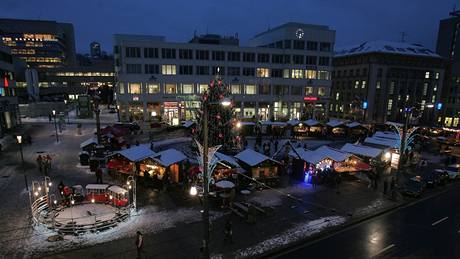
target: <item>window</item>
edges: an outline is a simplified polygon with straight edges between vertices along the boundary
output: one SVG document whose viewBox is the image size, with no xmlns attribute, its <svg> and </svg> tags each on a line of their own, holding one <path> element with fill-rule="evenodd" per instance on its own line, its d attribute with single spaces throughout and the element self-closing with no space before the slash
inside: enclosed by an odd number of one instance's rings
<svg viewBox="0 0 460 259">
<path fill-rule="evenodd" d="M 120 82 L 119 84 L 118 82 L 118 86 L 119 94 L 125 94 L 125 92 L 124 83 Z"/>
<path fill-rule="evenodd" d="M 390 87 L 388 93 L 389 94 L 393 94 L 394 92 L 396 82 L 395 81 L 391 81 L 390 83 Z"/>
<path fill-rule="evenodd" d="M 359 88 L 359 84 L 360 84 L 359 80 L 356 80 L 355 83 L 354 87 L 355 89 Z"/>
<path fill-rule="evenodd" d="M 302 55 L 293 55 L 293 63 L 296 64 L 304 64 L 304 56 Z"/>
<path fill-rule="evenodd" d="M 305 49 L 305 42 L 303 41 L 298 40 L 294 40 L 293 43 L 293 49 L 301 49 L 301 50 Z"/>
<path fill-rule="evenodd" d="M 271 69 L 271 77 L 276 78 L 282 78 L 283 76 L 283 69 Z"/>
<path fill-rule="evenodd" d="M 179 59 L 186 59 L 188 60 L 193 59 L 193 50 L 189 49 L 179 49 Z"/>
<path fill-rule="evenodd" d="M 361 83 L 361 87 L 362 89 L 366 88 L 366 85 L 367 83 L 364 79 Z"/>
<path fill-rule="evenodd" d="M 289 78 L 289 69 L 283 69 L 283 78 Z"/>
<path fill-rule="evenodd" d="M 255 85 L 245 85 L 245 94 L 256 94 Z"/>
<path fill-rule="evenodd" d="M 267 68 L 257 68 L 257 77 L 269 77 L 269 69 Z"/>
<path fill-rule="evenodd" d="M 293 41 L 289 40 L 284 40 L 284 48 L 287 49 L 291 49 L 292 45 L 291 47 L 292 44 L 290 43 Z"/>
<path fill-rule="evenodd" d="M 377 76 L 380 77 L 382 77 L 383 71 L 383 69 L 382 68 L 378 68 L 377 72 Z"/>
<path fill-rule="evenodd" d="M 224 75 L 225 73 L 225 67 L 217 66 L 213 66 L 212 69 L 212 75 Z"/>
<path fill-rule="evenodd" d="M 176 57 L 176 50 L 172 48 L 163 48 L 162 51 L 162 58 L 165 59 L 175 59 Z"/>
<path fill-rule="evenodd" d="M 426 72 L 425 73 L 425 79 L 429 79 L 430 77 L 430 72 L 428 71 Z"/>
<path fill-rule="evenodd" d="M 433 95 L 431 101 L 433 103 L 435 103 L 436 95 Z"/>
<path fill-rule="evenodd" d="M 208 90 L 208 84 L 200 84 L 199 87 L 199 93 L 203 93 Z"/>
<path fill-rule="evenodd" d="M 270 61 L 270 55 L 266 53 L 258 53 L 257 57 L 257 61 L 260 63 L 269 63 Z"/>
<path fill-rule="evenodd" d="M 316 70 L 307 70 L 305 71 L 306 75 L 306 78 L 309 79 L 315 79 L 317 78 L 317 74 Z"/>
<path fill-rule="evenodd" d="M 298 86 L 292 86 L 291 89 L 291 95 L 301 96 L 302 94 L 302 88 Z"/>
<path fill-rule="evenodd" d="M 425 82 L 423 85 L 423 92 L 422 92 L 424 96 L 426 96 L 428 87 L 428 83 Z"/>
<path fill-rule="evenodd" d="M 387 111 L 391 111 L 392 109 L 393 100 L 391 99 L 389 99 L 388 102 L 387 107 Z"/>
<path fill-rule="evenodd" d="M 165 86 L 165 93 L 168 94 L 176 94 L 177 92 L 177 88 L 176 84 L 168 83 L 166 83 Z"/>
<path fill-rule="evenodd" d="M 325 96 L 326 94 L 326 88 L 324 87 L 319 87 L 318 90 L 318 96 Z"/>
<path fill-rule="evenodd" d="M 159 56 L 158 48 L 144 48 L 144 58 L 158 58 Z"/>
<path fill-rule="evenodd" d="M 193 94 L 194 92 L 194 88 L 193 84 L 182 84 L 182 93 L 185 94 Z"/>
<path fill-rule="evenodd" d="M 138 74 L 142 73 L 141 64 L 126 64 L 126 72 L 129 74 Z"/>
<path fill-rule="evenodd" d="M 196 74 L 199 75 L 209 75 L 209 66 L 197 66 L 196 69 Z"/>
<path fill-rule="evenodd" d="M 193 73 L 193 66 L 191 65 L 180 65 L 179 68 L 179 74 L 184 75 L 192 75 Z"/>
<path fill-rule="evenodd" d="M 212 60 L 218 60 L 220 61 L 225 60 L 225 52 L 223 51 L 212 51 Z"/>
<path fill-rule="evenodd" d="M 241 94 L 241 89 L 240 85 L 236 84 L 232 84 L 234 85 L 231 85 L 231 94 Z"/>
<path fill-rule="evenodd" d="M 303 70 L 299 69 L 292 69 L 291 72 L 291 78 L 298 79 L 303 78 L 304 76 Z"/>
<path fill-rule="evenodd" d="M 314 87 L 308 86 L 306 87 L 305 88 L 305 95 L 313 95 L 314 89 L 312 88 Z"/>
<path fill-rule="evenodd" d="M 129 89 L 129 93 L 132 94 L 141 94 L 141 84 L 139 83 L 129 83 L 128 85 Z"/>
<path fill-rule="evenodd" d="M 270 85 L 265 85 L 261 84 L 260 86 L 259 84 L 259 94 L 262 95 L 270 95 Z"/>
<path fill-rule="evenodd" d="M 320 51 L 325 52 L 330 52 L 331 50 L 331 43 L 327 42 L 321 42 L 320 45 Z"/>
<path fill-rule="evenodd" d="M 243 62 L 255 62 L 255 53 L 250 53 L 244 52 L 243 55 Z"/>
<path fill-rule="evenodd" d="M 141 52 L 139 47 L 126 47 L 125 50 L 125 56 L 128 58 L 140 58 L 140 54 Z"/>
<path fill-rule="evenodd" d="M 239 76 L 240 74 L 240 67 L 228 67 L 227 74 L 227 75 L 232 76 Z"/>
<path fill-rule="evenodd" d="M 148 83 L 147 86 L 147 93 L 151 94 L 155 94 L 160 92 L 160 88 L 159 84 L 152 83 Z"/>
<path fill-rule="evenodd" d="M 244 67 L 242 73 L 243 71 L 243 76 L 255 76 L 255 68 Z"/>
<path fill-rule="evenodd" d="M 144 67 L 144 73 L 147 74 L 159 74 L 159 65 L 153 64 L 145 64 Z"/>
<path fill-rule="evenodd" d="M 284 60 L 284 56 L 280 54 L 272 54 L 272 63 L 279 64 L 283 64 Z"/>
<path fill-rule="evenodd" d="M 318 65 L 321 66 L 329 66 L 330 64 L 330 58 L 328 57 L 319 57 L 319 60 Z"/>
<path fill-rule="evenodd" d="M 440 74 L 441 73 L 437 72 L 435 74 L 435 79 L 439 79 Z"/>
<path fill-rule="evenodd" d="M 195 55 L 196 55 L 196 59 L 201 60 L 209 60 L 209 51 L 205 50 L 196 50 Z"/>
<path fill-rule="evenodd" d="M 337 91 L 335 98 L 336 101 L 338 101 L 340 97 L 340 93 L 338 92 Z"/>
<path fill-rule="evenodd" d="M 162 65 L 162 74 L 165 75 L 176 75 L 176 65 Z"/>
<path fill-rule="evenodd" d="M 284 55 L 284 63 L 286 64 L 290 64 L 290 55 Z"/>
<path fill-rule="evenodd" d="M 307 41 L 307 50 L 313 51 L 317 51 L 318 47 L 318 43 L 316 42 L 311 41 Z"/>
<path fill-rule="evenodd" d="M 309 65 L 317 65 L 317 57 L 315 56 L 306 56 L 306 64 Z"/>
<path fill-rule="evenodd" d="M 381 81 L 376 81 L 376 89 L 381 89 Z"/>
<path fill-rule="evenodd" d="M 323 80 L 328 80 L 330 79 L 329 75 L 329 71 L 318 71 L 318 79 Z"/>
<path fill-rule="evenodd" d="M 274 85 L 274 95 L 282 96 L 286 94 L 287 96 L 288 92 L 289 91 L 285 91 L 285 86 L 281 85 Z"/>
<path fill-rule="evenodd" d="M 227 60 L 230 61 L 240 61 L 240 52 L 227 52 Z"/>
</svg>

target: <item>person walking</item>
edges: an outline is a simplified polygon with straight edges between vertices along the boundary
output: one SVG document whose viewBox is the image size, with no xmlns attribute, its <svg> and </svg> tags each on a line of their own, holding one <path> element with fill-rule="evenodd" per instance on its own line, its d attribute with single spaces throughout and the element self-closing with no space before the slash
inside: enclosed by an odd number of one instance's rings
<svg viewBox="0 0 460 259">
<path fill-rule="evenodd" d="M 43 159 L 41 155 L 38 155 L 36 160 L 38 168 L 39 168 L 39 172 L 42 172 L 43 163 Z"/>
<path fill-rule="evenodd" d="M 137 231 L 136 241 L 135 242 L 137 253 L 137 258 L 141 258 L 141 254 L 143 251 L 143 243 L 144 245 L 143 234 L 139 231 Z"/>
<path fill-rule="evenodd" d="M 232 224 L 231 219 L 228 219 L 224 227 L 224 235 L 225 233 L 224 241 L 226 242 L 230 241 L 231 244 L 234 244 L 233 239 Z"/>
</svg>

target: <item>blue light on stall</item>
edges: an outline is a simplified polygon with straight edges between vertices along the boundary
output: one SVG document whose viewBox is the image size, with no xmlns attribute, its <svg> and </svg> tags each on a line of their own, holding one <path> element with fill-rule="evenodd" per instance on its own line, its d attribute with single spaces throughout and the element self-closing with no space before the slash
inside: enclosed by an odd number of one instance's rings
<svg viewBox="0 0 460 259">
<path fill-rule="evenodd" d="M 0 88 L 0 96 L 4 95 L 4 88 Z"/>
<path fill-rule="evenodd" d="M 365 100 L 362 104 L 362 107 L 365 111 L 368 107 L 368 102 L 366 101 Z"/>
<path fill-rule="evenodd" d="M 439 103 L 436 104 L 436 108 L 437 110 L 441 110 L 443 105 L 443 104 L 439 102 Z"/>
</svg>

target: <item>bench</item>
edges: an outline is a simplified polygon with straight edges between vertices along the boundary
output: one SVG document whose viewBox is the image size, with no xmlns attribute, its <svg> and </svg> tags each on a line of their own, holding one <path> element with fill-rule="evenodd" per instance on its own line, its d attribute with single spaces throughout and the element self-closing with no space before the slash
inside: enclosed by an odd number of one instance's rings
<svg viewBox="0 0 460 259">
<path fill-rule="evenodd" d="M 253 204 L 250 204 L 250 206 L 251 206 L 258 211 L 264 214 L 266 213 L 265 210 L 264 210 L 261 208 Z"/>
<path fill-rule="evenodd" d="M 231 211 L 242 218 L 246 218 L 242 213 L 237 210 L 233 208 L 230 208 Z"/>
<path fill-rule="evenodd" d="M 240 209 L 245 212 L 247 213 L 248 211 L 248 207 L 245 206 L 240 203 L 236 202 L 232 204 L 239 209 Z"/>
</svg>

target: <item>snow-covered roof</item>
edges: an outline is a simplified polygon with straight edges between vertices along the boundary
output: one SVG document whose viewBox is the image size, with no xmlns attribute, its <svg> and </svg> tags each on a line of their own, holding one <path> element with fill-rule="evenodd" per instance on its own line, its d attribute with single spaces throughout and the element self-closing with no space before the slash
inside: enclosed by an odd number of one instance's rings
<svg viewBox="0 0 460 259">
<path fill-rule="evenodd" d="M 253 126 L 255 125 L 255 122 L 253 122 L 243 121 L 239 123 L 243 126 L 247 125 L 250 126 L 248 125 Z"/>
<path fill-rule="evenodd" d="M 362 124 L 358 122 L 352 122 L 345 125 L 349 128 L 352 128 L 360 126 L 362 126 Z"/>
<path fill-rule="evenodd" d="M 185 120 L 187 121 L 182 121 L 181 123 L 183 127 L 188 128 L 195 124 L 196 123 L 190 120 Z"/>
<path fill-rule="evenodd" d="M 80 148 L 83 148 L 89 145 L 94 144 L 98 144 L 98 141 L 96 137 L 92 137 L 92 138 L 86 140 L 80 144 Z"/>
<path fill-rule="evenodd" d="M 393 139 L 384 138 L 376 137 L 367 137 L 364 141 L 364 143 L 372 144 L 389 147 L 393 147 L 397 145 L 397 140 Z"/>
<path fill-rule="evenodd" d="M 224 154 L 216 151 L 215 156 L 218 158 L 219 162 L 225 162 L 229 165 L 235 167 L 240 167 L 240 166 L 234 157 L 227 155 Z"/>
<path fill-rule="evenodd" d="M 357 155 L 374 158 L 380 155 L 383 151 L 383 149 L 380 149 L 372 147 L 347 143 L 339 150 Z"/>
<path fill-rule="evenodd" d="M 87 184 L 85 188 L 85 189 L 89 190 L 87 189 L 100 190 L 104 190 L 108 188 L 110 186 L 107 184 Z"/>
<path fill-rule="evenodd" d="M 289 155 L 305 161 L 312 164 L 316 164 L 325 159 L 328 158 L 337 162 L 342 162 L 352 156 L 352 154 L 326 146 L 324 145 L 315 150 L 308 150 L 301 148 L 296 148 L 290 151 Z"/>
<path fill-rule="evenodd" d="M 316 120 L 312 119 L 307 119 L 309 120 L 304 121 L 305 124 L 309 126 L 315 126 L 320 124 L 321 123 Z"/>
<path fill-rule="evenodd" d="M 289 154 L 291 156 L 305 161 L 312 164 L 316 164 L 323 160 L 324 158 L 323 154 L 301 148 L 294 148 L 296 149 L 290 151 Z"/>
<path fill-rule="evenodd" d="M 279 122 L 275 121 L 277 122 L 267 121 L 262 121 L 261 124 L 264 125 L 280 126 L 285 126 L 288 124 L 285 122 Z"/>
<path fill-rule="evenodd" d="M 400 139 L 398 133 L 394 132 L 390 132 L 386 131 L 387 132 L 378 131 L 374 133 L 373 137 L 389 139 L 396 140 Z"/>
<path fill-rule="evenodd" d="M 279 162 L 269 157 L 255 151 L 251 149 L 246 149 L 234 156 L 237 158 L 237 159 L 249 165 L 250 166 L 254 166 L 268 160 L 276 163 L 280 163 Z"/>
<path fill-rule="evenodd" d="M 320 154 L 321 154 L 325 157 L 329 158 L 337 162 L 341 162 L 344 161 L 349 158 L 352 154 L 329 147 L 325 145 L 324 145 L 313 151 Z"/>
<path fill-rule="evenodd" d="M 140 144 L 142 145 L 132 147 L 128 149 L 120 150 L 122 151 L 118 151 L 114 154 L 119 154 L 131 161 L 136 162 L 144 159 L 149 157 L 153 157 L 157 155 L 157 153 L 156 153 L 150 149 L 150 144 Z"/>
<path fill-rule="evenodd" d="M 346 121 L 333 119 L 334 120 L 331 120 L 325 124 L 331 127 L 335 127 L 340 126 L 344 124 L 345 124 Z"/>
<path fill-rule="evenodd" d="M 165 150 L 157 153 L 154 157 L 154 159 L 162 165 L 166 167 L 184 160 L 188 158 L 182 153 L 182 152 L 172 148 Z"/>
<path fill-rule="evenodd" d="M 108 190 L 114 193 L 121 194 L 123 194 L 127 192 L 127 190 L 116 185 L 113 185 L 109 187 Z"/>
<path fill-rule="evenodd" d="M 287 124 L 291 125 L 292 126 L 298 125 L 301 121 L 300 121 L 297 119 L 292 119 L 288 121 L 287 120 Z"/>
<path fill-rule="evenodd" d="M 370 41 L 362 43 L 362 44 L 349 47 L 341 48 L 335 52 L 335 57 L 354 55 L 369 53 L 384 53 L 404 55 L 419 56 L 440 58 L 440 56 L 432 51 L 423 46 L 419 44 L 414 44 L 402 42 L 396 42 L 377 40 L 379 41 Z"/>
</svg>

